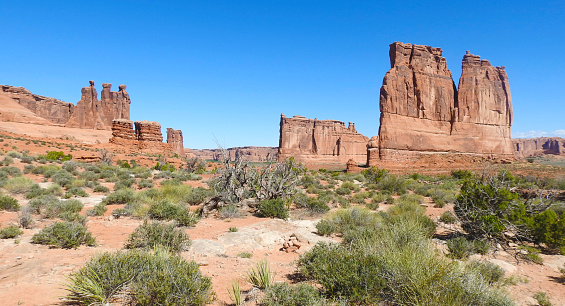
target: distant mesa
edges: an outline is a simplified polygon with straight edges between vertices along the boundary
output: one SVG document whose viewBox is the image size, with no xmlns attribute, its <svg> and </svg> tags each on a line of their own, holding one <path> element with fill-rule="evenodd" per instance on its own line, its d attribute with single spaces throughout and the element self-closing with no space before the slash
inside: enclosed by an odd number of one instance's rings
<svg viewBox="0 0 565 306">
<path fill-rule="evenodd" d="M 280 132 L 278 153 L 279 161 L 289 157 L 293 157 L 300 162 L 320 164 L 344 164 L 351 159 L 355 162 L 363 164 L 366 160 L 367 145 L 369 138 L 357 132 L 354 123 L 349 122 L 348 128 L 343 121 L 329 120 L 308 119 L 302 116 L 295 116 L 288 118 L 283 114 L 281 114 L 280 125 Z"/>
<path fill-rule="evenodd" d="M 558 137 L 539 137 L 541 138 L 519 139 L 513 139 L 514 148 L 515 156 L 518 158 L 522 158 L 545 155 L 547 154 L 554 155 L 558 155 L 565 156 L 565 139 Z"/>
<path fill-rule="evenodd" d="M 470 154 L 500 159 L 513 158 L 513 146 L 510 134 L 512 119 L 512 103 L 508 78 L 504 67 L 493 67 L 489 62 L 467 52 L 462 60 L 462 75 L 459 82 L 459 89 L 456 88 L 441 49 L 428 46 L 407 44 L 396 42 L 390 45 L 390 53 L 391 68 L 385 75 L 380 93 L 380 123 L 379 136 L 372 138 L 368 145 L 367 164 L 372 167 L 382 161 L 396 161 L 416 159 L 424 154 L 445 153 L 455 153 Z"/>
</svg>

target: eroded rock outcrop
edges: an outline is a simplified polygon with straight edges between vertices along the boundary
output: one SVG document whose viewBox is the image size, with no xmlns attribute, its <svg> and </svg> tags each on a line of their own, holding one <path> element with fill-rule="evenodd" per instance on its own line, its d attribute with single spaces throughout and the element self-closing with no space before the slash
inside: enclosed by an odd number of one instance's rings
<svg viewBox="0 0 565 306">
<path fill-rule="evenodd" d="M 66 102 L 53 98 L 34 94 L 22 87 L 17 87 L 6 85 L 0 85 L 0 89 L 6 97 L 10 98 L 22 106 L 28 109 L 34 113 L 39 117 L 47 120 L 55 124 L 65 124 L 69 119 L 75 108 L 74 104 Z"/>
<path fill-rule="evenodd" d="M 367 160 L 370 166 L 381 160 L 391 161 L 415 159 L 423 154 L 438 153 L 468 153 L 497 158 L 507 158 L 513 156 L 510 128 L 512 121 L 512 105 L 508 79 L 504 67 L 492 67 L 489 62 L 467 52 L 463 59 L 462 74 L 458 90 L 456 89 L 441 49 L 432 47 L 394 42 L 390 47 L 391 68 L 384 77 L 380 98 L 380 107 L 381 113 L 379 135 L 367 148 Z"/>
<path fill-rule="evenodd" d="M 183 157 L 186 155 L 183 147 L 182 130 L 175 130 L 171 128 L 167 128 L 167 143 L 163 143 L 163 137 L 161 131 L 161 126 L 158 122 L 148 121 L 138 121 L 134 122 L 127 119 L 114 119 L 112 122 L 112 138 L 110 139 L 110 143 L 127 146 L 135 147 L 139 149 L 152 151 L 165 152 L 163 151 L 176 153 Z"/>
<path fill-rule="evenodd" d="M 180 156 L 184 156 L 184 151 L 183 138 L 182 131 L 180 130 L 175 130 L 171 128 L 167 128 L 167 143 L 171 145 L 172 149 L 172 151 Z"/>
<path fill-rule="evenodd" d="M 514 153 L 517 158 L 522 158 L 534 156 L 539 156 L 547 154 L 556 155 L 565 155 L 565 139 L 558 137 L 538 137 L 540 138 L 520 139 L 513 139 Z"/>
<path fill-rule="evenodd" d="M 362 163 L 366 162 L 366 146 L 369 139 L 356 131 L 354 124 L 350 122 L 347 128 L 343 122 L 334 120 L 324 120 L 310 119 L 300 116 L 295 116 L 288 118 L 281 113 L 279 146 L 278 151 L 278 159 L 282 160 L 289 157 L 295 157 L 299 162 L 314 163 L 345 163 L 352 158 L 355 162 Z"/>
<path fill-rule="evenodd" d="M 114 119 L 129 119 L 129 111 L 131 101 L 128 94 L 125 89 L 126 85 L 119 85 L 119 92 L 111 91 L 111 84 L 107 83 L 103 83 L 103 89 L 101 93 L 101 100 L 97 99 L 97 92 L 94 86 L 94 81 L 89 81 L 91 86 L 82 88 L 82 95 L 81 99 L 77 104 L 74 111 L 66 124 L 69 127 L 100 129 L 111 129 Z"/>
</svg>

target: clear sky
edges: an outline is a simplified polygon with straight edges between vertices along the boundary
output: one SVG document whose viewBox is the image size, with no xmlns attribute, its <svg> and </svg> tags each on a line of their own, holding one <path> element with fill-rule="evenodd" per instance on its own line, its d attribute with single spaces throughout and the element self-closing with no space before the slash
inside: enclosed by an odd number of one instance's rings
<svg viewBox="0 0 565 306">
<path fill-rule="evenodd" d="M 507 66 L 514 106 L 513 137 L 552 135 L 565 137 L 565 1 L 310 1 L 306 0 L 220 1 L 0 1 L 0 83 L 25 87 L 34 93 L 76 103 L 80 98 L 80 88 L 88 85 L 88 80 L 94 80 L 99 92 L 103 83 L 112 83 L 115 91 L 119 84 L 125 84 L 132 100 L 131 119 L 157 121 L 165 128 L 170 127 L 183 130 L 185 148 L 216 148 L 216 138 L 222 146 L 278 146 L 280 114 L 355 122 L 358 132 L 370 137 L 379 133 L 379 91 L 384 76 L 390 67 L 388 53 L 390 44 L 395 41 L 440 47 L 457 84 L 461 73 L 461 60 L 466 50 L 488 60 L 495 66 Z"/>
</svg>

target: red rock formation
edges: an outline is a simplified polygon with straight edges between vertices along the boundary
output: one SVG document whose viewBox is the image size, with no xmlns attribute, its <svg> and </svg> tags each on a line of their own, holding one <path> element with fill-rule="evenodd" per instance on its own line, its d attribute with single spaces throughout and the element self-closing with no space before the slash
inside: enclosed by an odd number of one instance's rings
<svg viewBox="0 0 565 306">
<path fill-rule="evenodd" d="M 94 85 L 94 81 L 89 81 L 91 86 L 82 88 L 82 95 L 81 99 L 77 104 L 75 110 L 66 124 L 67 127 L 100 129 L 111 129 L 105 118 L 105 111 L 101 103 L 97 98 L 97 93 Z"/>
<path fill-rule="evenodd" d="M 508 81 L 504 68 L 492 67 L 488 61 L 481 61 L 479 57 L 467 53 L 463 60 L 463 68 L 459 92 L 456 89 L 441 49 L 425 46 L 406 44 L 397 42 L 390 45 L 391 68 L 384 77 L 380 100 L 381 113 L 379 135 L 368 148 L 368 165 L 374 165 L 380 160 L 410 160 L 429 153 L 466 153 L 503 158 L 512 157 L 512 145 L 510 137 L 510 129 L 512 113 L 511 99 Z"/>
<path fill-rule="evenodd" d="M 111 143 L 127 145 L 132 145 L 138 139 L 136 139 L 133 127 L 133 121 L 125 119 L 114 119 L 112 123 L 112 136 L 113 136 L 110 140 Z"/>
<path fill-rule="evenodd" d="M 171 128 L 167 128 L 167 143 L 171 145 L 172 147 L 172 151 L 182 157 L 183 156 L 185 155 L 184 152 L 183 138 L 182 131 L 180 130 L 175 130 Z"/>
<path fill-rule="evenodd" d="M 63 124 L 68 121 L 75 108 L 74 104 L 62 101 L 54 98 L 46 97 L 34 94 L 22 87 L 15 87 L 7 85 L 0 85 L 0 91 L 4 93 L 8 97 L 12 99 L 24 107 L 30 110 L 39 117 L 46 119 L 55 124 Z"/>
<path fill-rule="evenodd" d="M 517 158 L 522 158 L 534 156 L 540 156 L 545 154 L 558 155 L 565 155 L 565 139 L 558 137 L 539 137 L 541 138 L 519 139 L 513 139 L 514 153 Z"/>
<path fill-rule="evenodd" d="M 133 146 L 143 150 L 145 150 L 170 153 L 171 152 L 177 153 L 183 157 L 185 156 L 182 137 L 182 131 L 169 128 L 167 130 L 167 143 L 163 143 L 163 137 L 161 131 L 161 126 L 158 122 L 146 121 L 137 121 L 133 123 L 132 121 L 125 119 L 114 119 L 112 123 L 112 133 L 113 137 L 110 140 L 111 143 L 128 146 Z"/>
<path fill-rule="evenodd" d="M 130 107 L 131 101 L 129 95 L 126 91 L 126 85 L 119 85 L 119 92 L 111 91 L 112 84 L 108 83 L 103 83 L 103 89 L 101 95 L 101 100 L 100 100 L 102 107 L 104 110 L 105 117 L 109 125 L 111 125 L 113 119 L 130 119 Z"/>
<path fill-rule="evenodd" d="M 278 152 L 277 154 L 278 148 L 276 147 L 261 147 L 247 146 L 245 147 L 239 147 L 229 148 L 225 149 L 228 153 L 230 160 L 235 160 L 236 156 L 243 156 L 246 160 L 254 162 L 262 162 L 274 160 L 277 160 Z M 220 149 L 193 149 L 189 152 L 199 158 L 205 160 L 220 160 Z M 185 148 L 185 153 L 188 153 L 186 149 Z"/>
<path fill-rule="evenodd" d="M 348 173 L 352 173 L 359 172 L 360 170 L 360 168 L 357 163 L 353 159 L 349 159 L 346 164 L 346 172 Z"/>
<path fill-rule="evenodd" d="M 302 162 L 323 164 L 326 163 L 345 163 L 347 160 L 352 159 L 360 163 L 366 161 L 366 154 L 368 138 L 356 132 L 354 124 L 350 123 L 346 129 L 344 122 L 333 120 L 324 120 L 310 119 L 300 116 L 296 116 L 289 118 L 281 114 L 278 159 L 282 160 L 289 157 L 295 157 L 298 161 Z"/>
</svg>

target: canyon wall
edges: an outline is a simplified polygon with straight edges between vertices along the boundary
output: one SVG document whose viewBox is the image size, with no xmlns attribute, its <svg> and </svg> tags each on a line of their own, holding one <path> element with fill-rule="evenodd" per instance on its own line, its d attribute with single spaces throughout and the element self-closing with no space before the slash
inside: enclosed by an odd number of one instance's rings
<svg viewBox="0 0 565 306">
<path fill-rule="evenodd" d="M 47 120 L 55 124 L 65 124 L 69 119 L 75 108 L 74 104 L 66 102 L 53 98 L 37 95 L 22 87 L 15 87 L 7 85 L 0 85 L 0 90 L 7 97 L 15 101 L 22 106 L 28 109 L 34 113 L 39 117 Z"/>
<path fill-rule="evenodd" d="M 539 156 L 547 154 L 556 155 L 565 155 L 565 139 L 558 137 L 539 137 L 541 138 L 519 139 L 513 139 L 514 153 L 517 158 L 522 158 L 535 156 Z"/>
<path fill-rule="evenodd" d="M 461 79 L 457 90 L 440 48 L 396 42 L 390 45 L 390 53 L 391 68 L 385 75 L 380 93 L 380 123 L 379 136 L 371 139 L 367 147 L 367 161 L 369 165 L 375 165 L 380 161 L 396 161 L 416 159 L 424 154 L 443 153 L 455 153 L 472 154 L 497 158 L 510 158 L 514 155 L 510 135 L 510 128 L 512 121 L 512 105 L 508 80 L 504 67 L 492 67 L 489 62 L 467 52 L 463 59 Z"/>
<path fill-rule="evenodd" d="M 293 157 L 299 162 L 323 164 L 339 163 L 343 164 L 352 159 L 358 163 L 364 163 L 366 160 L 367 143 L 369 139 L 356 131 L 354 124 L 350 122 L 346 128 L 344 122 L 333 120 L 324 120 L 310 119 L 300 116 L 295 116 L 288 118 L 281 113 L 280 128 L 280 134 L 278 152 L 278 159 L 283 160 L 289 157 Z"/>
</svg>

